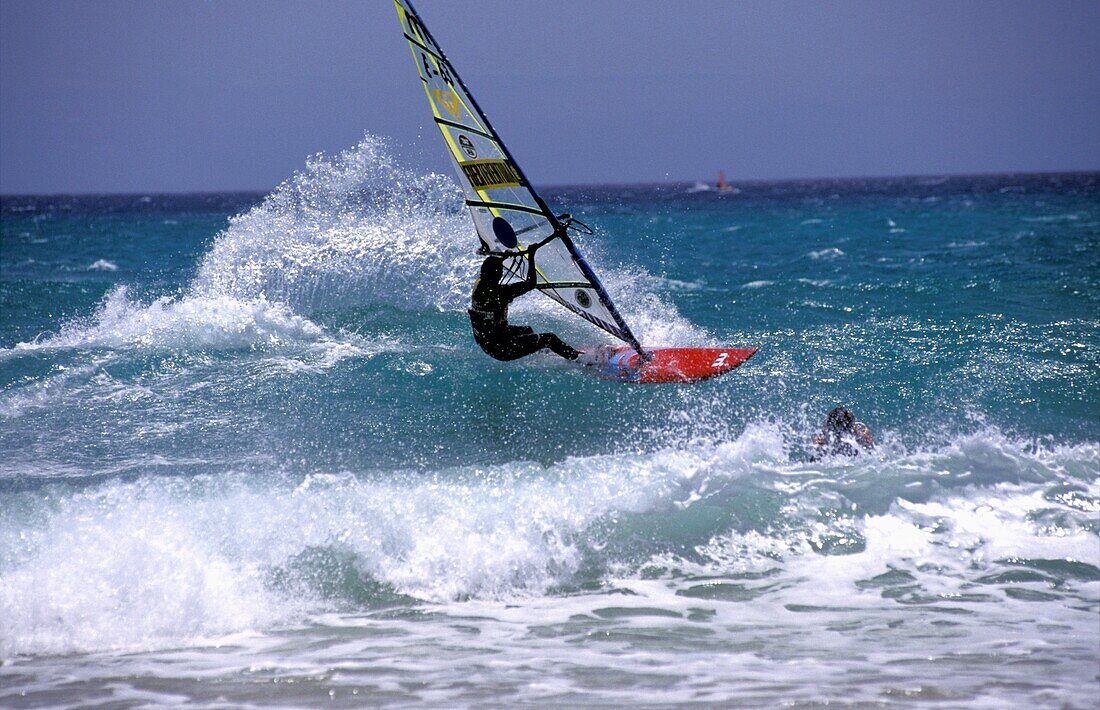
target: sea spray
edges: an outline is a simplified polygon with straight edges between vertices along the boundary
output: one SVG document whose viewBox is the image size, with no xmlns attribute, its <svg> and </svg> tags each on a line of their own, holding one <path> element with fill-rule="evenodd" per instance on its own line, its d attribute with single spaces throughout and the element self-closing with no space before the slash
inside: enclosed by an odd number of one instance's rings
<svg viewBox="0 0 1100 710">
<path fill-rule="evenodd" d="M 311 157 L 305 169 L 277 187 L 260 205 L 234 219 L 203 258 L 191 290 L 195 294 L 223 294 L 245 299 L 263 297 L 288 304 L 300 310 L 386 303 L 400 306 L 456 308 L 477 265 L 469 239 L 468 217 L 462 213 L 461 193 L 449 179 L 437 174 L 418 175 L 398 165 L 384 140 L 368 135 L 355 147 L 330 158 L 322 155 Z"/>
<path fill-rule="evenodd" d="M 227 294 L 240 298 L 265 297 L 305 311 L 354 306 L 465 311 L 472 278 L 477 274 L 476 238 L 459 189 L 449 178 L 436 174 L 419 175 L 398 164 L 387 141 L 368 134 L 357 146 L 330 158 L 319 154 L 308 161 L 306 169 L 276 188 L 259 206 L 234 219 L 203 259 L 191 292 Z M 672 344 L 696 341 L 706 338 L 657 293 L 649 275 L 636 267 L 602 271 L 610 289 L 649 344 Z M 518 313 L 538 312 L 562 320 L 579 330 L 566 313 L 543 299 L 526 299 L 515 306 Z M 615 235 L 599 235 L 613 241 Z M 611 252 L 606 246 L 597 253 Z"/>
<path fill-rule="evenodd" d="M 69 322 L 58 335 L 47 335 L 32 344 L 18 343 L 16 350 L 39 347 L 98 347 L 161 344 L 171 347 L 219 347 L 318 339 L 322 331 L 306 318 L 318 311 L 389 308 L 465 312 L 471 282 L 477 271 L 476 241 L 457 186 L 445 175 L 414 173 L 399 164 L 386 140 L 367 134 L 358 145 L 330 157 L 319 153 L 308 160 L 305 168 L 277 187 L 259 205 L 233 218 L 201 260 L 195 277 L 182 294 L 157 297 L 152 302 L 134 301 L 125 285 L 115 288 L 105 299 L 95 320 Z M 662 283 L 643 270 L 633 266 L 604 272 L 611 290 L 648 344 L 713 344 L 702 330 L 686 321 L 659 293 Z M 546 299 L 530 298 L 519 302 L 513 310 L 521 315 L 550 318 L 573 337 L 604 341 Z M 186 338 L 180 328 L 194 331 Z"/>
<path fill-rule="evenodd" d="M 713 704 L 933 702 L 950 705 L 1091 707 L 1097 692 L 1100 509 L 1095 309 L 1096 183 L 1090 176 L 749 184 L 733 199 L 666 186 L 546 191 L 598 229 L 580 245 L 644 339 L 760 345 L 760 354 L 733 376 L 693 386 L 631 387 L 596 380 L 551 357 L 496 364 L 472 345 L 464 311 L 467 280 L 434 292 L 421 279 L 431 253 L 410 247 L 398 255 L 355 245 L 356 215 L 381 215 L 392 229 L 436 221 L 433 249 L 477 269 L 460 201 L 433 217 L 427 203 L 408 222 L 373 197 L 335 198 L 383 159 L 336 176 L 320 167 L 302 171 L 333 194 L 263 211 L 261 197 L 194 196 L 27 198 L 3 213 L 0 389 L 0 705 L 112 702 L 123 704 L 412 704 Z M 857 457 L 808 460 L 825 411 L 847 404 L 875 432 L 876 448 Z M 516 304 L 515 317 L 583 341 L 599 333 L 534 295 Z M 366 264 L 389 258 L 394 280 L 375 290 Z M 222 228 L 231 213 L 257 215 L 258 233 Z M 360 254 L 326 276 L 318 254 Z M 84 270 L 101 257 L 119 265 L 118 272 Z M 806 254 L 834 246 L 844 257 L 811 259 Z"/>
<path fill-rule="evenodd" d="M 1100 559 L 1095 543 L 1100 492 L 1095 476 L 1095 447 L 1061 447 L 1030 452 L 993 430 L 965 437 L 942 450 L 814 466 L 788 462 L 778 429 L 754 426 L 736 441 L 681 446 L 645 454 L 570 458 L 550 468 L 523 463 L 422 473 L 318 474 L 252 479 L 231 474 L 190 479 L 155 478 L 82 489 L 55 486 L 24 494 L 1 516 L 0 607 L 6 654 L 149 648 L 299 618 L 304 612 L 392 603 L 392 593 L 428 603 L 462 599 L 517 599 L 644 574 L 696 588 L 691 579 L 771 569 L 793 580 L 782 596 L 806 604 L 818 593 L 798 580 L 812 567 L 835 566 L 829 577 L 842 595 L 858 594 L 865 579 L 905 569 L 906 595 L 940 594 L 928 601 L 950 603 L 953 592 L 980 583 L 986 596 L 1028 589 L 1086 604 L 1099 603 Z M 988 451 L 999 452 L 1021 483 L 984 487 L 969 474 L 988 459 Z M 932 492 L 913 488 L 915 462 L 927 458 L 940 474 Z M 1084 466 L 1077 485 L 1062 478 L 1066 466 Z M 327 581 L 336 573 L 350 575 L 335 593 Z M 1034 570 L 1021 578 L 1013 585 L 1012 570 Z"/>
</svg>

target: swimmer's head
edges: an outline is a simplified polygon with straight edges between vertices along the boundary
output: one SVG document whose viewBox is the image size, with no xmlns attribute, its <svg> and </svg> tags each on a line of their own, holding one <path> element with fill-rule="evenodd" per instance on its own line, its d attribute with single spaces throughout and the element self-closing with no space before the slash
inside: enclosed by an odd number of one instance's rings
<svg viewBox="0 0 1100 710">
<path fill-rule="evenodd" d="M 825 421 L 824 429 L 829 432 L 844 434 L 853 433 L 855 421 L 853 414 L 844 407 L 837 407 L 829 412 Z"/>
</svg>

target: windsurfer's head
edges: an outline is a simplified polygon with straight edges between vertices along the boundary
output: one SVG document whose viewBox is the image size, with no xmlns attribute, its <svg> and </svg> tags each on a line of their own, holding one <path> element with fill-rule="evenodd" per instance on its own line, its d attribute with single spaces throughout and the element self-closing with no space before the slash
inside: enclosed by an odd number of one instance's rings
<svg viewBox="0 0 1100 710">
<path fill-rule="evenodd" d="M 836 407 L 828 413 L 824 426 L 824 432 L 838 434 L 849 434 L 853 432 L 855 422 L 853 414 L 844 407 Z"/>
<path fill-rule="evenodd" d="M 503 275 L 503 256 L 496 254 L 491 254 L 482 262 L 480 273 L 480 277 L 483 281 L 492 282 L 499 282 Z"/>
</svg>

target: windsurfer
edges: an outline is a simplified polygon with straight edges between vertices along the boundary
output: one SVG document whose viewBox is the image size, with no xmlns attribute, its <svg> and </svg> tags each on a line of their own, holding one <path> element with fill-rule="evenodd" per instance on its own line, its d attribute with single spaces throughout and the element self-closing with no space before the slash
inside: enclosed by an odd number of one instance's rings
<svg viewBox="0 0 1100 710">
<path fill-rule="evenodd" d="M 475 282 L 471 297 L 471 307 L 468 311 L 470 318 L 475 341 L 489 356 L 502 361 L 511 361 L 547 348 L 556 354 L 568 360 L 576 360 L 580 353 L 552 333 L 535 333 L 531 327 L 510 325 L 507 319 L 509 305 L 514 299 L 536 288 L 536 273 L 533 260 L 536 247 L 529 247 L 525 253 L 528 263 L 525 281 L 505 285 L 501 283 L 504 273 L 504 256 L 497 254 L 490 254 L 481 265 L 480 276 Z"/>
</svg>

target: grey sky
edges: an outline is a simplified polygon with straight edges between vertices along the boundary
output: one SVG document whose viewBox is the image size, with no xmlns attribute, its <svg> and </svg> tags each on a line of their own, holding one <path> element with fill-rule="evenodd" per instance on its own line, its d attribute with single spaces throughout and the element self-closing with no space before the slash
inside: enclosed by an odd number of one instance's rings
<svg viewBox="0 0 1100 710">
<path fill-rule="evenodd" d="M 1100 169 L 1100 2 L 731 2 L 559 0 L 540 2 L 418 0 L 417 9 L 533 181 L 548 184 L 710 179 L 722 167 L 730 179 Z M 268 189 L 302 166 L 307 155 L 353 146 L 365 131 L 392 137 L 403 158 L 415 168 L 449 170 L 391 2 L 55 2 L 4 0 L 0 3 L 0 192 L 133 192 Z"/>
</svg>

